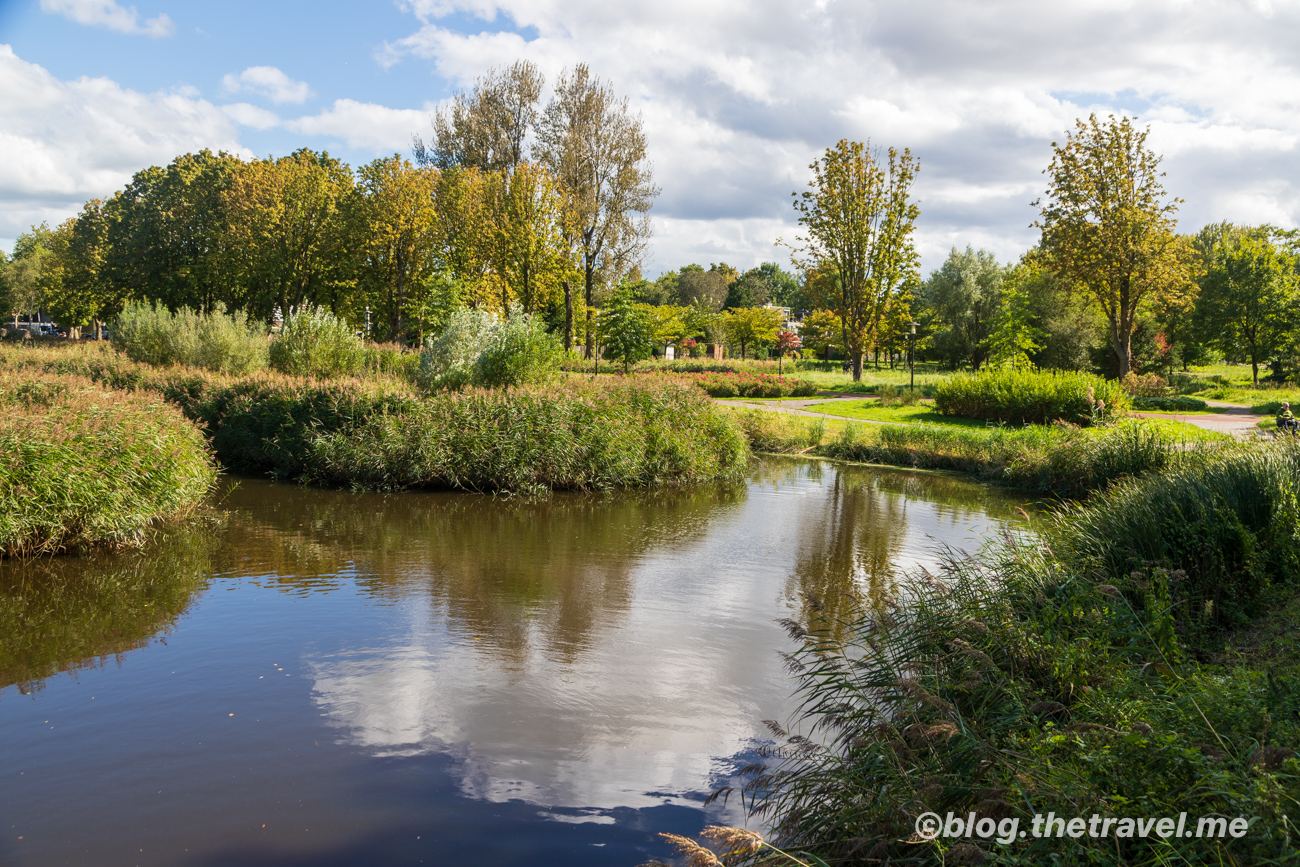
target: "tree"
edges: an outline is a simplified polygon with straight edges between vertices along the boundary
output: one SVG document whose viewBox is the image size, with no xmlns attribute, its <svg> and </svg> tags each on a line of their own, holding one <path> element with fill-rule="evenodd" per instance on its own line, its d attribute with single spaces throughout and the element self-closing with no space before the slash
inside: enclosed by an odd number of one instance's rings
<svg viewBox="0 0 1300 867">
<path fill-rule="evenodd" d="M 269 321 L 276 306 L 283 310 L 319 304 L 338 314 L 346 292 L 355 276 L 355 263 L 347 231 L 344 207 L 355 183 L 351 168 L 333 157 L 304 148 L 279 159 L 255 160 L 237 165 L 222 197 L 229 221 L 229 245 L 238 251 L 238 273 L 247 292 L 246 307 L 253 316 Z"/>
<path fill-rule="evenodd" d="M 1257 385 L 1259 364 L 1277 356 L 1291 337 L 1297 323 L 1297 292 L 1295 263 L 1291 255 L 1275 246 L 1270 227 L 1263 227 L 1238 234 L 1219 242 L 1202 286 L 1197 312 L 1206 333 L 1213 335 L 1213 343 L 1226 353 L 1241 353 L 1250 359 L 1253 383 Z"/>
<path fill-rule="evenodd" d="M 842 140 L 809 167 L 814 171 L 809 190 L 795 196 L 794 206 L 807 236 L 795 251 L 807 273 L 824 263 L 834 268 L 838 292 L 816 299 L 839 316 L 843 341 L 853 359 L 853 381 L 861 380 L 863 354 L 873 339 L 890 298 L 916 282 L 917 256 L 911 239 L 919 209 L 908 197 L 918 166 L 909 150 L 888 149 L 886 163 L 866 144 Z"/>
<path fill-rule="evenodd" d="M 177 157 L 165 169 L 154 167 L 137 172 L 128 186 L 116 196 L 120 216 L 109 226 L 107 277 L 134 297 L 160 301 L 173 310 L 188 306 L 207 313 L 219 301 L 234 309 L 242 309 L 244 301 L 235 278 L 241 253 L 230 249 L 225 193 L 241 161 L 234 155 L 205 150 Z"/>
<path fill-rule="evenodd" d="M 1149 130 L 1137 131 L 1129 118 L 1111 118 L 1104 124 L 1093 115 L 1085 122 L 1080 120 L 1064 145 L 1053 144 L 1053 159 L 1047 171 L 1049 183 L 1045 199 L 1033 203 L 1041 206 L 1041 218 L 1033 224 L 1042 230 L 1042 243 L 1056 272 L 1070 284 L 1088 292 L 1107 318 L 1111 346 L 1117 358 L 1119 377 L 1126 376 L 1132 365 L 1132 340 L 1142 307 L 1156 296 L 1182 290 L 1191 279 L 1186 247 L 1176 243 L 1174 216 L 1179 199 L 1166 199 L 1159 170 L 1160 158 L 1144 145 Z"/>
<path fill-rule="evenodd" d="M 499 172 L 487 176 L 487 189 L 491 226 L 491 241 L 487 257 L 502 283 L 502 311 L 508 313 L 511 298 L 515 299 L 525 313 L 535 313 L 555 298 L 562 290 L 562 283 L 573 271 L 569 247 L 565 239 L 569 233 L 561 195 L 553 178 L 543 165 L 525 162 L 518 165 L 512 173 Z"/>
<path fill-rule="evenodd" d="M 634 363 L 650 356 L 652 349 L 653 323 L 643 307 L 636 303 L 631 287 L 621 283 L 613 292 L 600 312 L 598 327 L 598 336 L 607 356 L 613 360 L 623 362 L 625 374 Z"/>
<path fill-rule="evenodd" d="M 430 285 L 426 278 L 436 269 L 435 196 L 438 173 L 431 168 L 417 168 L 396 154 L 391 157 L 377 159 L 358 170 L 359 182 L 350 204 L 357 244 L 363 258 L 362 289 L 383 320 L 387 320 L 389 340 L 407 339 L 408 318 L 421 304 L 421 291 Z"/>
<path fill-rule="evenodd" d="M 24 314 L 30 316 L 40 310 L 43 305 L 46 284 L 45 271 L 54 266 L 51 247 L 54 233 L 45 222 L 19 235 L 15 243 L 13 259 L 6 268 L 6 272 L 11 308 L 16 327 L 19 315 Z"/>
<path fill-rule="evenodd" d="M 778 372 L 780 375 L 783 371 L 783 360 L 786 354 L 797 351 L 803 346 L 799 335 L 793 332 L 785 330 L 777 331 L 775 342 L 775 348 L 778 354 Z"/>
<path fill-rule="evenodd" d="M 673 305 L 652 305 L 637 303 L 651 324 L 652 343 L 656 346 L 664 346 L 675 343 L 683 338 L 687 329 L 685 316 L 690 309 Z"/>
<path fill-rule="evenodd" d="M 815 353 L 825 355 L 828 360 L 831 348 L 837 348 L 836 339 L 841 333 L 839 318 L 827 309 L 817 309 L 806 316 L 801 324 L 800 335 L 803 346 Z"/>
<path fill-rule="evenodd" d="M 1029 354 L 1042 348 L 1037 342 L 1042 333 L 1032 324 L 1033 315 L 1025 285 L 1029 270 L 1027 266 L 1021 265 L 1010 269 L 1003 283 L 1001 302 L 988 343 L 990 352 L 989 363 L 996 367 L 1010 367 L 1014 369 L 1033 369 Z"/>
<path fill-rule="evenodd" d="M 920 291 L 922 305 L 932 314 L 931 327 L 935 329 L 932 338 L 933 349 L 952 370 L 967 364 L 977 371 L 991 350 L 989 343 L 1001 306 L 1002 283 L 1006 269 L 997 262 L 993 253 L 983 250 L 975 251 L 969 245 L 963 253 L 954 247 L 941 267 L 933 272 Z"/>
<path fill-rule="evenodd" d="M 102 338 L 103 324 L 120 311 L 126 298 L 122 287 L 110 279 L 107 268 L 109 231 L 117 219 L 118 200 L 103 201 L 96 199 L 88 201 L 79 215 L 60 226 L 55 233 L 59 243 L 54 247 L 58 278 L 47 285 L 45 302 L 53 318 L 74 330 L 93 323 L 97 339 Z"/>
<path fill-rule="evenodd" d="M 678 303 L 688 306 L 703 302 L 714 311 L 722 309 L 728 296 L 728 284 L 727 275 L 715 269 L 705 270 L 696 263 L 681 268 L 676 280 Z"/>
<path fill-rule="evenodd" d="M 552 98 L 538 122 L 535 158 L 546 166 L 563 186 L 573 219 L 568 223 L 569 240 L 576 251 L 582 271 L 587 314 L 585 357 L 594 355 L 592 316 L 597 282 L 614 282 L 639 262 L 651 232 L 648 212 L 659 190 L 653 183 L 641 117 L 630 112 L 626 99 L 618 100 L 611 89 L 580 64 L 560 76 Z M 566 348 L 572 343 L 571 323 L 566 326 Z"/>
<path fill-rule="evenodd" d="M 438 110 L 432 120 L 434 138 L 428 146 L 418 135 L 413 141 L 415 161 L 421 166 L 433 165 L 441 170 L 457 167 L 472 167 L 488 172 L 502 171 L 511 172 L 524 161 L 524 142 L 537 117 L 537 106 L 545 78 L 531 61 L 521 60 L 503 70 L 494 68 L 477 81 L 471 93 L 457 93 L 448 109 Z"/>
<path fill-rule="evenodd" d="M 778 330 L 782 325 L 780 311 L 774 308 L 752 307 L 726 311 L 723 315 L 722 326 L 728 343 L 740 346 L 742 360 L 746 357 L 746 347 L 770 342 L 774 339 Z"/>
</svg>

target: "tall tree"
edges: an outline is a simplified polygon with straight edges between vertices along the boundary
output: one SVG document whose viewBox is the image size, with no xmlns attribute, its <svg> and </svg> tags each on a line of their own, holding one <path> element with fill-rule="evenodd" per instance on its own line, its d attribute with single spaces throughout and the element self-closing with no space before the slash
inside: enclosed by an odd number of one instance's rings
<svg viewBox="0 0 1300 867">
<path fill-rule="evenodd" d="M 93 325 L 97 339 L 102 338 L 103 323 L 119 312 L 126 298 L 124 287 L 110 279 L 107 266 L 109 232 L 119 216 L 120 199 L 115 198 L 106 202 L 95 198 L 87 203 L 80 214 L 60 227 L 57 259 L 60 263 L 58 284 L 47 289 L 47 303 L 54 318 L 70 328 L 79 328 L 88 324 Z"/>
<path fill-rule="evenodd" d="M 677 302 L 683 305 L 692 305 L 698 303 L 705 303 L 715 311 L 722 309 L 729 293 L 727 275 L 715 269 L 705 270 L 695 263 L 681 268 L 676 280 Z"/>
<path fill-rule="evenodd" d="M 252 315 L 269 320 L 276 305 L 283 310 L 310 304 L 326 306 L 338 314 L 347 289 L 354 276 L 354 263 L 342 209 L 355 183 L 350 167 L 324 152 L 317 154 L 305 148 L 279 159 L 256 160 L 238 165 L 222 197 L 228 215 L 230 245 L 239 252 L 237 267 L 247 293 L 246 306 Z"/>
<path fill-rule="evenodd" d="M 414 153 L 417 163 L 422 166 L 432 165 L 444 170 L 454 167 L 472 167 L 487 171 L 512 171 L 525 159 L 525 140 L 537 117 L 537 107 L 544 81 L 539 69 L 529 61 L 521 60 L 505 69 L 493 69 L 477 81 L 471 93 L 457 93 L 449 107 L 438 111 L 433 118 L 434 137 L 428 145 L 418 135 L 414 141 Z"/>
<path fill-rule="evenodd" d="M 818 264 L 828 263 L 835 271 L 838 291 L 817 299 L 840 318 L 843 340 L 853 361 L 853 381 L 861 380 L 863 354 L 874 338 L 890 299 L 917 281 L 917 256 L 911 240 L 919 209 L 910 198 L 910 189 L 919 166 L 909 150 L 889 149 L 883 163 L 880 152 L 871 150 L 869 144 L 842 140 L 809 167 L 814 171 L 809 190 L 795 196 L 794 206 L 807 236 L 794 251 L 805 271 L 813 272 Z"/>
<path fill-rule="evenodd" d="M 1001 301 L 1003 279 L 1006 269 L 997 262 L 993 253 L 983 250 L 976 251 L 968 246 L 965 251 L 959 251 L 954 247 L 941 267 L 933 272 L 920 291 L 921 303 L 932 316 L 931 326 L 934 330 L 931 340 L 934 352 L 954 369 L 968 364 L 977 371 L 990 352 L 989 341 L 996 324 Z"/>
<path fill-rule="evenodd" d="M 128 186 L 118 196 L 121 216 L 110 225 L 108 266 L 111 280 L 128 288 L 133 296 L 159 301 L 174 309 L 184 306 L 208 311 L 219 301 L 233 308 L 242 308 L 245 299 L 237 293 L 238 282 L 234 277 L 239 252 L 229 249 L 228 220 L 224 197 L 240 162 L 233 154 L 202 151 L 177 157 L 165 169 L 154 167 L 137 172 Z"/>
<path fill-rule="evenodd" d="M 1203 282 L 1196 313 L 1206 333 L 1212 335 L 1214 344 L 1230 355 L 1239 354 L 1249 359 L 1252 367 L 1252 381 L 1258 385 L 1258 366 L 1276 356 L 1291 338 L 1297 323 L 1298 308 L 1296 265 L 1292 256 L 1274 243 L 1273 232 L 1268 226 L 1227 236 L 1219 242 Z"/>
<path fill-rule="evenodd" d="M 573 270 L 568 242 L 567 211 L 559 188 L 551 174 L 540 164 L 523 162 L 510 173 L 499 172 L 489 176 L 488 193 L 492 221 L 489 255 L 494 270 L 501 279 L 503 290 L 503 311 L 509 315 L 509 298 L 515 299 L 525 313 L 534 313 L 547 306 L 562 292 L 562 286 Z"/>
<path fill-rule="evenodd" d="M 430 287 L 428 277 L 436 268 L 435 193 L 438 173 L 432 168 L 417 168 L 395 154 L 391 157 L 377 159 L 358 170 L 359 182 L 351 202 L 354 229 L 364 259 L 363 286 L 367 296 L 387 323 L 389 339 L 403 340 L 408 337 L 409 319 L 422 304 L 421 293 Z"/>
<path fill-rule="evenodd" d="M 1166 198 L 1159 169 L 1160 158 L 1144 144 L 1149 130 L 1136 130 L 1131 119 L 1110 117 L 1104 124 L 1093 113 L 1086 122 L 1080 119 L 1063 145 L 1053 144 L 1053 159 L 1046 173 L 1050 179 L 1045 199 L 1034 202 L 1041 207 L 1041 217 L 1034 224 L 1042 230 L 1042 243 L 1056 272 L 1069 283 L 1090 294 L 1107 318 L 1110 342 L 1117 359 L 1119 376 L 1123 377 L 1132 369 L 1132 341 L 1142 307 L 1161 293 L 1182 291 L 1191 278 L 1186 246 L 1177 243 L 1175 232 L 1178 199 Z"/>
<path fill-rule="evenodd" d="M 614 282 L 639 263 L 651 232 L 648 213 L 659 190 L 653 183 L 642 120 L 630 111 L 626 98 L 621 100 L 581 63 L 559 78 L 552 98 L 538 122 L 535 156 L 560 181 L 571 209 L 570 238 L 581 265 L 587 313 L 585 356 L 591 358 L 594 350 L 593 310 L 596 284 Z M 571 335 L 566 333 L 565 346 L 571 345 Z"/>
<path fill-rule="evenodd" d="M 45 285 L 44 272 L 54 264 L 51 250 L 54 232 L 45 222 L 19 235 L 15 244 L 13 258 L 6 269 L 6 280 L 8 285 L 11 310 L 16 326 L 19 315 L 35 315 L 43 307 Z"/>
</svg>

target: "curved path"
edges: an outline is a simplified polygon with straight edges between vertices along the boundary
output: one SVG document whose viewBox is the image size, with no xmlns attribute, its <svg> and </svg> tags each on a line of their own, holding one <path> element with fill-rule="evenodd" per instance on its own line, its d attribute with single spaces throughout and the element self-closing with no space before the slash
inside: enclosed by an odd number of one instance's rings
<svg viewBox="0 0 1300 867">
<path fill-rule="evenodd" d="M 1213 401 L 1207 401 L 1211 406 L 1227 408 L 1225 412 L 1216 414 L 1185 414 L 1134 412 L 1133 416 L 1145 418 L 1160 418 L 1185 422 L 1206 430 L 1238 436 L 1247 436 L 1258 431 L 1257 423 L 1267 417 L 1250 413 L 1250 407 Z M 842 419 L 846 417 L 822 412 L 808 411 L 806 407 L 816 404 L 841 401 L 848 402 L 864 400 L 867 395 L 826 392 L 812 398 L 793 398 L 765 402 L 728 399 L 717 399 L 722 404 L 815 418 Z M 849 420 L 866 424 L 902 424 L 906 423 L 854 418 Z"/>
</svg>

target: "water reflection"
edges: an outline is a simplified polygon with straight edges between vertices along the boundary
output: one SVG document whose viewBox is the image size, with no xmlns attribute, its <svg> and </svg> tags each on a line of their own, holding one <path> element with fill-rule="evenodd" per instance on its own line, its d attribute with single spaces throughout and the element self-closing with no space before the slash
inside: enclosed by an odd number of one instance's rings
<svg viewBox="0 0 1300 867">
<path fill-rule="evenodd" d="M 85 863 L 80 842 L 121 849 L 121 863 L 177 863 L 163 852 L 189 851 L 197 863 L 265 863 L 362 844 L 370 863 L 405 863 L 392 827 L 431 864 L 452 852 L 494 851 L 489 834 L 550 849 L 526 863 L 575 864 L 574 845 L 623 845 L 628 864 L 666 855 L 654 830 L 695 831 L 650 818 L 649 808 L 704 821 L 695 807 L 768 738 L 760 720 L 789 718 L 791 685 L 777 651 L 790 647 L 779 618 L 811 618 L 809 601 L 883 591 L 895 567 L 934 563 L 936 545 L 971 547 L 1005 525 L 1016 501 L 986 488 L 947 478 L 791 459 L 756 463 L 746 487 L 518 500 L 435 493 L 360 495 L 246 480 L 219 498 L 220 526 L 177 531 L 143 554 L 0 565 L 0 682 L 33 685 L 135 648 L 116 669 L 85 676 L 83 690 L 51 688 L 0 713 L 0 741 L 23 759 L 21 789 L 0 787 L 0 813 L 29 840 L 44 839 L 45 863 Z M 432 840 L 431 816 L 445 821 Z"/>
<path fill-rule="evenodd" d="M 170 629 L 205 585 L 212 571 L 212 535 L 188 529 L 159 535 L 149 550 L 0 562 L 0 692 L 15 683 L 22 694 L 41 689 L 44 679 L 61 672 L 72 672 L 103 665 L 145 645 Z"/>
</svg>

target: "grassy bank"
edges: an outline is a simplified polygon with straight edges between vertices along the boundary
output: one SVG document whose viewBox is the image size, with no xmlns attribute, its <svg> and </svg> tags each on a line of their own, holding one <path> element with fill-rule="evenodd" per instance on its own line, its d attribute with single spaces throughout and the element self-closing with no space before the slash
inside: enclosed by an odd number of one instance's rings
<svg viewBox="0 0 1300 867">
<path fill-rule="evenodd" d="M 995 428 L 950 426 L 937 424 L 867 424 L 843 423 L 764 411 L 737 409 L 737 415 L 755 452 L 801 454 L 866 463 L 955 471 L 1024 490 L 1067 497 L 1081 497 L 1124 476 L 1139 475 L 1164 468 L 1179 455 L 1201 448 L 1195 444 L 1209 438 L 1222 442 L 1224 437 L 1193 429 L 1194 435 L 1184 438 L 1183 426 L 1163 420 L 1126 419 L 1110 427 L 1082 429 L 1063 425 Z M 913 412 L 913 408 L 899 408 L 898 412 Z"/>
<path fill-rule="evenodd" d="M 737 422 L 689 383 L 659 376 L 575 381 L 548 388 L 437 393 L 427 398 L 405 380 L 383 374 L 325 381 L 266 372 L 238 378 L 185 367 L 159 368 L 133 363 L 111 352 L 45 354 L 19 350 L 0 353 L 0 365 L 48 376 L 82 376 L 114 389 L 161 396 L 198 424 L 208 436 L 218 459 L 228 469 L 326 485 L 392 490 L 413 487 L 532 492 L 548 489 L 602 489 L 625 486 L 686 484 L 739 477 L 749 453 Z"/>
<path fill-rule="evenodd" d="M 1174 470 L 1120 482 L 1085 505 L 1067 508 L 1042 528 L 1045 541 L 1012 538 L 969 560 L 952 556 L 941 574 L 914 576 L 885 608 L 863 608 L 835 628 L 789 626 L 803 646 L 792 658 L 803 701 L 794 735 L 769 753 L 769 762 L 742 773 L 757 812 L 774 825 L 776 845 L 817 856 L 830 865 L 867 863 L 926 864 L 1256 865 L 1300 863 L 1295 818 L 1300 811 L 1300 683 L 1297 491 L 1300 487 L 1300 450 L 1290 446 L 1241 445 L 1185 460 Z M 1192 831 L 1203 817 L 1247 818 L 1244 837 L 1174 837 L 1165 832 L 1037 837 L 1032 820 L 1051 812 L 1068 819 L 1186 817 Z M 927 841 L 915 835 L 916 819 L 926 812 L 984 819 L 992 833 Z M 728 863 L 791 863 L 767 846 Z"/>
<path fill-rule="evenodd" d="M 155 394 L 124 392 L 108 388 L 85 377 L 0 369 L 0 556 L 41 554 L 91 544 L 121 544 L 138 540 L 149 525 L 188 512 L 204 497 L 215 479 L 215 469 L 202 435 L 179 411 Z"/>
</svg>

